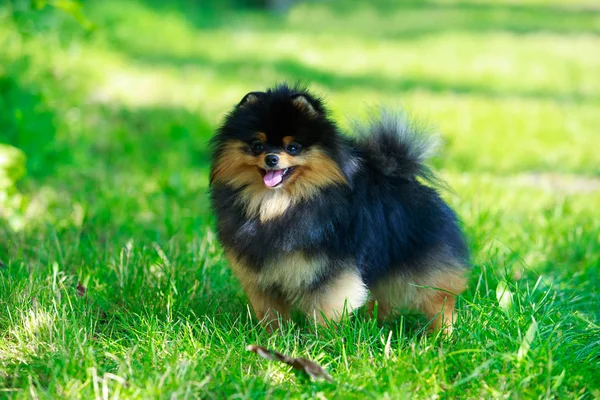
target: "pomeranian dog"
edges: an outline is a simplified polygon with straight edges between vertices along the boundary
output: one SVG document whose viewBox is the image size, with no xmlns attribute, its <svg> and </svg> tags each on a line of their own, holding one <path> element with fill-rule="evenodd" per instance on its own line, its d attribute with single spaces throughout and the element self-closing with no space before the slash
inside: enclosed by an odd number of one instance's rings
<svg viewBox="0 0 600 400">
<path fill-rule="evenodd" d="M 322 324 L 329 320 L 337 321 L 344 315 L 368 303 L 371 311 L 378 302 L 377 315 L 381 320 L 397 309 L 408 308 L 424 313 L 434 329 L 451 329 L 456 296 L 465 290 L 468 261 L 467 246 L 456 215 L 442 199 L 435 187 L 436 179 L 424 162 L 433 149 L 433 141 L 408 122 L 403 113 L 381 112 L 367 126 L 358 128 L 354 138 L 342 135 L 321 100 L 303 87 L 282 84 L 263 92 L 248 92 L 227 116 L 211 142 L 213 155 L 210 177 L 212 207 L 216 213 L 218 236 L 233 269 L 252 305 L 258 319 L 270 329 L 277 328 L 279 321 L 288 319 L 293 308 L 300 309 Z"/>
</svg>

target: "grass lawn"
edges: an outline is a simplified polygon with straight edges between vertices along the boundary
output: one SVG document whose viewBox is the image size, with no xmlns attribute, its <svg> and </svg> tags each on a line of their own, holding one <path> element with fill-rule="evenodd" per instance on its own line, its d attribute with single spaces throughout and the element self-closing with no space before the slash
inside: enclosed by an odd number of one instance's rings
<svg viewBox="0 0 600 400">
<path fill-rule="evenodd" d="M 304 2 L 281 16 L 250 8 L 229 8 L 221 2 L 106 0 L 86 1 L 82 12 L 94 27 L 88 31 L 63 12 L 27 11 L 22 1 L 0 1 L 0 398 L 441 398 L 600 398 L 600 9 L 595 1 L 489 0 L 382 1 L 345 3 L 337 1 Z M 246 93 L 283 80 L 302 80 L 324 95 L 344 128 L 378 102 L 401 105 L 444 136 L 445 145 L 433 164 L 454 191 L 444 195 L 462 217 L 474 256 L 469 288 L 459 300 L 458 322 L 451 338 L 424 334 L 427 321 L 413 313 L 381 326 L 361 313 L 336 329 L 317 327 L 300 317 L 271 337 L 257 324 L 216 240 L 206 192 L 209 156 L 206 143 L 225 112 Z M 335 382 L 314 382 L 295 375 L 289 367 L 263 360 L 244 348 L 254 343 L 295 356 L 311 358 L 327 368 Z"/>
</svg>

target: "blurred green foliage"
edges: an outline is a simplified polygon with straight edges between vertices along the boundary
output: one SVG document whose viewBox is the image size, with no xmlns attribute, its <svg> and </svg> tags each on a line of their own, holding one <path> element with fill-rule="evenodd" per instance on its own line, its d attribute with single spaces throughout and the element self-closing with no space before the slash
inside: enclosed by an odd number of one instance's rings
<svg viewBox="0 0 600 400">
<path fill-rule="evenodd" d="M 0 188 L 4 189 L 13 186 L 21 177 L 25 175 L 25 157 L 22 151 L 14 147 L 0 144 Z"/>
<path fill-rule="evenodd" d="M 31 33 L 35 30 L 40 28 L 40 22 L 50 22 L 48 16 L 56 11 L 63 13 L 70 16 L 79 23 L 80 27 L 86 30 L 93 29 L 93 24 L 84 15 L 81 2 L 77 0 L 5 0 L 4 12 L 9 13 L 14 21 L 20 29 L 22 33 Z M 55 31 L 57 27 L 50 24 L 43 27 L 50 31 Z"/>
<path fill-rule="evenodd" d="M 25 207 L 25 199 L 18 191 L 15 186 L 16 182 L 25 175 L 25 156 L 22 151 L 12 146 L 0 144 L 0 218 L 4 219 L 9 222 L 12 227 L 16 229 L 22 228 L 22 221 L 21 214 Z"/>
</svg>

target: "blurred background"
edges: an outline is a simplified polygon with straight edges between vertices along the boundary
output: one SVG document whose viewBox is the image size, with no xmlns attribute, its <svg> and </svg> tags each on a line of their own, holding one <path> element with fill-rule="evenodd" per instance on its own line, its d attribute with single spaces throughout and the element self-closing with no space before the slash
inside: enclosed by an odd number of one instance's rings
<svg viewBox="0 0 600 400">
<path fill-rule="evenodd" d="M 547 249 L 574 248 L 568 238 L 538 239 L 551 229 L 547 216 L 563 212 L 581 219 L 564 222 L 569 231 L 590 223 L 597 208 L 600 183 L 600 8 L 595 0 L 550 0 L 298 1 L 104 0 L 92 1 L 54 0 L 4 0 L 0 6 L 0 218 L 5 252 L 49 261 L 58 250 L 44 243 L 50 230 L 63 242 L 82 237 L 111 253 L 132 237 L 161 241 L 179 235 L 189 239 L 212 223 L 206 200 L 208 161 L 207 141 L 223 116 L 245 93 L 285 81 L 306 83 L 325 98 L 344 129 L 355 119 L 365 118 L 367 108 L 383 103 L 401 106 L 441 135 L 446 143 L 434 163 L 456 192 L 448 197 L 464 219 L 478 257 L 484 261 L 500 252 L 510 259 L 524 259 L 540 268 L 551 260 Z M 578 233 L 597 245 L 596 224 Z M 73 249 L 74 260 L 87 257 Z M 584 251 L 573 256 L 580 261 L 588 252 Z M 515 250 L 524 243 L 530 244 L 526 250 Z"/>
</svg>

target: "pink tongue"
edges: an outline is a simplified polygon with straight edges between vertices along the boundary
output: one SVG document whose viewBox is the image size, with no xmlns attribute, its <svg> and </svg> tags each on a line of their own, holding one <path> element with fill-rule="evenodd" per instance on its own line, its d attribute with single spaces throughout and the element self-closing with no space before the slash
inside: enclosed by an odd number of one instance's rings
<svg viewBox="0 0 600 400">
<path fill-rule="evenodd" d="M 283 171 L 284 170 L 281 169 L 277 170 L 270 170 L 266 172 L 266 174 L 263 179 L 265 184 L 269 187 L 273 187 L 277 185 L 282 181 L 283 177 Z"/>
</svg>

